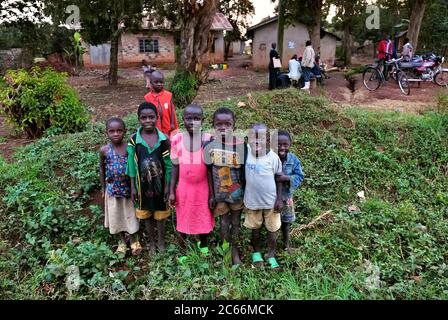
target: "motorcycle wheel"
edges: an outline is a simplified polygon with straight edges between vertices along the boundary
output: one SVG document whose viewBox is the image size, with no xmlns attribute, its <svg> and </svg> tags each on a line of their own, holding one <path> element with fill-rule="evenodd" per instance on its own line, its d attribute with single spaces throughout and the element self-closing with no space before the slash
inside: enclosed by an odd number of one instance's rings
<svg viewBox="0 0 448 320">
<path fill-rule="evenodd" d="M 406 95 L 410 95 L 410 83 L 408 79 L 408 78 L 404 72 L 400 72 L 397 74 L 398 84 L 402 93 Z"/>
<path fill-rule="evenodd" d="M 363 75 L 363 81 L 364 85 L 369 91 L 373 91 L 378 89 L 381 84 L 382 77 L 377 69 L 372 67 L 369 67 L 364 70 Z"/>
<path fill-rule="evenodd" d="M 438 73 L 437 73 L 434 78 L 434 82 L 438 85 L 441 86 L 448 86 L 448 72 L 446 71 L 442 71 Z"/>
</svg>

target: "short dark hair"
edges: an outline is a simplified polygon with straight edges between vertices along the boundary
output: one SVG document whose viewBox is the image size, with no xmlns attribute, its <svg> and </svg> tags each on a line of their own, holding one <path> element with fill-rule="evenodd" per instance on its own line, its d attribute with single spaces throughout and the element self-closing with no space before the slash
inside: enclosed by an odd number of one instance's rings
<svg viewBox="0 0 448 320">
<path fill-rule="evenodd" d="M 311 40 L 307 40 L 306 42 L 306 46 L 308 46 L 312 44 Z"/>
<path fill-rule="evenodd" d="M 153 110 L 157 117 L 158 117 L 157 109 L 155 105 L 149 102 L 145 102 L 141 103 L 138 109 L 138 117 L 140 117 L 141 112 L 146 109 L 148 109 Z"/>
<path fill-rule="evenodd" d="M 204 112 L 202 106 L 201 106 L 197 104 L 191 103 L 192 104 L 188 104 L 184 109 L 183 113 L 185 114 L 185 113 L 188 107 L 189 108 L 193 108 L 201 110 L 202 114 Z"/>
<path fill-rule="evenodd" d="M 106 122 L 106 130 L 108 129 L 111 123 L 116 122 L 120 123 L 123 127 L 125 130 L 126 128 L 124 121 L 120 118 L 116 117 L 111 117 L 113 118 L 109 118 Z"/>
<path fill-rule="evenodd" d="M 278 130 L 277 132 L 277 136 L 284 136 L 288 138 L 291 143 L 292 141 L 292 140 L 291 136 L 288 131 L 284 130 Z"/>
<path fill-rule="evenodd" d="M 291 60 L 297 60 L 297 54 L 294 54 L 291 58 Z"/>
<path fill-rule="evenodd" d="M 212 120 L 214 123 L 215 117 L 219 114 L 229 114 L 231 115 L 234 122 L 235 122 L 236 118 L 234 112 L 230 109 L 226 107 L 220 107 L 214 112 Z"/>
<path fill-rule="evenodd" d="M 404 40 L 405 44 L 409 42 L 410 41 L 409 38 L 405 38 Z"/>
</svg>

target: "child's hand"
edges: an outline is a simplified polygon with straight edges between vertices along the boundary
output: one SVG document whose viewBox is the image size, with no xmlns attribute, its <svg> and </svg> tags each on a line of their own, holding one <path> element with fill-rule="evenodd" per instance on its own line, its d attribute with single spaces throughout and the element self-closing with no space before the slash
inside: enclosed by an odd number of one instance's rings
<svg viewBox="0 0 448 320">
<path fill-rule="evenodd" d="M 176 197 L 174 193 L 171 193 L 169 196 L 169 206 L 171 207 L 175 207 Z"/>
<path fill-rule="evenodd" d="M 277 175 L 276 177 L 276 181 L 284 183 L 282 182 L 290 182 L 290 176 L 289 176 L 282 174 L 281 175 Z"/>
<path fill-rule="evenodd" d="M 132 188 L 131 191 L 131 199 L 132 203 L 135 203 L 137 199 L 137 192 L 135 188 Z"/>
<path fill-rule="evenodd" d="M 166 184 L 165 187 L 164 194 L 164 198 L 165 202 L 168 202 L 169 200 L 170 195 L 169 184 Z"/>
<path fill-rule="evenodd" d="M 276 199 L 274 210 L 280 212 L 283 207 L 283 200 L 282 202 L 281 198 L 277 198 L 277 201 Z"/>
<path fill-rule="evenodd" d="M 216 206 L 216 202 L 214 196 L 210 196 L 209 199 L 209 206 L 210 210 L 213 210 Z"/>
</svg>

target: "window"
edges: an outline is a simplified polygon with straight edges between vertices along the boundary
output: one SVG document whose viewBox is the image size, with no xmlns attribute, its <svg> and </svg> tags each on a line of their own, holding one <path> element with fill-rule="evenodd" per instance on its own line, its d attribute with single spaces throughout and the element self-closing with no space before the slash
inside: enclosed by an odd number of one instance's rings
<svg viewBox="0 0 448 320">
<path fill-rule="evenodd" d="M 159 45 L 158 40 L 150 39 L 139 39 L 139 52 L 142 53 L 159 53 Z"/>
</svg>

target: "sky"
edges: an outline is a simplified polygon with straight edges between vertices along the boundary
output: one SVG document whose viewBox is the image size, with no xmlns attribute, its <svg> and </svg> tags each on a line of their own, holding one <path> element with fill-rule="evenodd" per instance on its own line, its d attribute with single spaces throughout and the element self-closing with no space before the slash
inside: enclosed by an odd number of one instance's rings
<svg viewBox="0 0 448 320">
<path fill-rule="evenodd" d="M 252 20 L 247 19 L 250 21 L 250 25 L 253 25 L 259 23 L 264 18 L 268 16 L 270 16 L 271 17 L 275 15 L 274 10 L 278 1 L 276 0 L 274 4 L 271 0 L 252 0 L 255 10 L 255 14 L 252 18 Z"/>
</svg>

